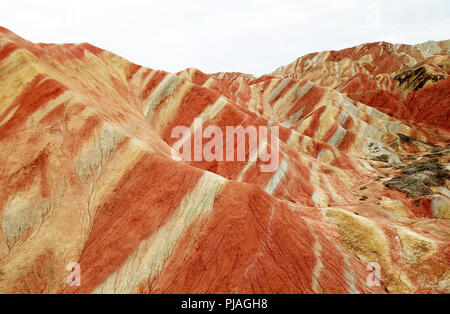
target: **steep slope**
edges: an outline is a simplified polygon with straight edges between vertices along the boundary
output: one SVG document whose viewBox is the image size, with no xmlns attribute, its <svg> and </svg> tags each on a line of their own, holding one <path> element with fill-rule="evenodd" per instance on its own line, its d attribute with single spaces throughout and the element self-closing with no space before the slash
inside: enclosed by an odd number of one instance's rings
<svg viewBox="0 0 450 314">
<path fill-rule="evenodd" d="M 450 106 L 448 92 L 448 76 L 450 69 L 450 40 L 438 42 L 429 42 L 413 46 L 381 42 L 362 45 L 340 51 L 329 51 L 307 55 L 286 66 L 280 67 L 270 75 L 277 77 L 302 78 L 309 80 L 319 85 L 333 88 L 353 99 L 380 110 L 406 122 L 432 127 L 442 128 L 449 132 Z M 433 91 L 434 103 L 425 105 L 427 98 L 419 89 L 433 85 L 436 84 Z"/>
<path fill-rule="evenodd" d="M 448 64 L 448 42 L 413 46 L 376 43 L 341 51 L 310 55 L 259 79 L 243 73 L 220 73 L 209 75 L 193 68 L 174 74 L 138 66 L 116 55 L 87 44 L 48 45 L 29 42 L 0 27 L 0 292 L 44 293 L 440 293 L 450 293 L 450 214 L 449 189 Z M 203 127 L 218 126 L 225 132 L 227 126 L 279 126 L 280 163 L 276 172 L 260 172 L 263 161 L 252 161 L 247 150 L 244 161 L 175 161 L 171 150 L 177 139 L 171 136 L 174 127 L 182 125 L 196 133 L 196 118 L 202 118 Z M 75 262 L 81 266 L 81 286 L 67 286 L 68 264 Z M 367 284 L 372 274 L 371 263 L 379 263 L 381 284 Z M 426 66 L 425 75 L 412 68 Z M 274 152 L 274 142 L 264 142 Z"/>
</svg>

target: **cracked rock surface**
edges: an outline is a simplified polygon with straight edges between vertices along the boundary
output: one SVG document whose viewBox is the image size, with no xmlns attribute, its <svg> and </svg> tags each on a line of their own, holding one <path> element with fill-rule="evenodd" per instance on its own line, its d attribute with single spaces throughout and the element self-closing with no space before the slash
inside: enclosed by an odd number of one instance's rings
<svg viewBox="0 0 450 314">
<path fill-rule="evenodd" d="M 240 73 L 206 74 L 192 67 L 175 74 L 143 67 L 90 44 L 34 44 L 0 27 L 0 293 L 450 293 L 450 211 L 449 172 L 450 116 L 449 41 L 407 45 L 377 42 L 341 50 L 308 54 L 261 77 Z M 171 135 L 175 126 L 185 126 L 194 133 L 196 118 L 202 118 L 203 128 L 218 126 L 225 135 L 226 126 L 279 126 L 279 163 L 274 172 L 261 172 L 264 161 L 251 159 L 247 150 L 243 161 L 208 160 L 180 161 L 172 159 L 172 148 L 178 139 Z M 81 285 L 67 285 L 72 278 L 73 265 L 79 266 Z M 380 284 L 372 285 L 373 265 L 379 265 Z M 276 144 L 270 141 L 261 145 L 273 152 Z"/>
</svg>

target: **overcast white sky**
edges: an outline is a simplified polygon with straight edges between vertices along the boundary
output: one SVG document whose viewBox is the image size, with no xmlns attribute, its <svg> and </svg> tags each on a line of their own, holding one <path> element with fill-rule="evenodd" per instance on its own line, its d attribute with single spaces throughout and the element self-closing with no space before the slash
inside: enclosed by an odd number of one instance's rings
<svg viewBox="0 0 450 314">
<path fill-rule="evenodd" d="M 418 43 L 430 40 L 450 39 L 450 0 L 392 0 L 386 1 L 364 0 L 239 0 L 142 1 L 136 0 L 121 1 L 109 0 L 102 1 L 88 0 L 67 1 L 59 0 L 3 0 L 0 12 L 0 25 L 33 42 L 87 42 L 118 54 L 136 63 L 153 68 L 175 72 L 188 67 L 196 67 L 207 73 L 223 71 L 237 71 L 258 74 L 271 72 L 280 65 L 284 65 L 307 53 L 324 50 L 340 49 L 363 43 L 383 40 L 398 43 Z"/>
</svg>

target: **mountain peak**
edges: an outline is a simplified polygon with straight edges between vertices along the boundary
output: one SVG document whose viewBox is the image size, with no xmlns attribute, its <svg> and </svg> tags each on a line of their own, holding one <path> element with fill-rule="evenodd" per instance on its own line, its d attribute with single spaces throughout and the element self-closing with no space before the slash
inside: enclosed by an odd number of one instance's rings
<svg viewBox="0 0 450 314">
<path fill-rule="evenodd" d="M 0 293 L 26 292 L 38 293 L 449 293 L 450 212 L 449 173 L 450 114 L 449 41 L 412 45 L 372 43 L 337 51 L 314 52 L 261 77 L 235 72 L 204 73 L 193 67 L 174 74 L 137 65 L 115 54 L 88 44 L 34 44 L 0 27 L 0 283 Z"/>
</svg>

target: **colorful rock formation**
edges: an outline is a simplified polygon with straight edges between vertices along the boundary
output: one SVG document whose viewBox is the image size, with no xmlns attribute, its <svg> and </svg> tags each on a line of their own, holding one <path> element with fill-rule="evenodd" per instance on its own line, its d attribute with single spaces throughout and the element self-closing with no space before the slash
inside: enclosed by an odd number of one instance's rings
<svg viewBox="0 0 450 314">
<path fill-rule="evenodd" d="M 174 74 L 138 66 L 112 53 L 86 44 L 33 44 L 4 28 L 0 30 L 0 293 L 440 293 L 450 293 L 450 194 L 449 190 L 450 96 L 450 41 L 432 42 L 414 46 L 373 43 L 338 51 L 313 53 L 260 78 L 240 73 L 205 74 L 193 68 Z M 205 126 L 279 126 L 280 164 L 276 173 L 259 172 L 261 161 L 173 161 L 170 149 L 175 141 L 170 131 L 181 124 L 192 128 L 194 119 L 201 117 Z M 67 285 L 72 263 L 80 265 L 80 285 Z M 380 280 L 374 281 L 378 264 Z"/>
</svg>

